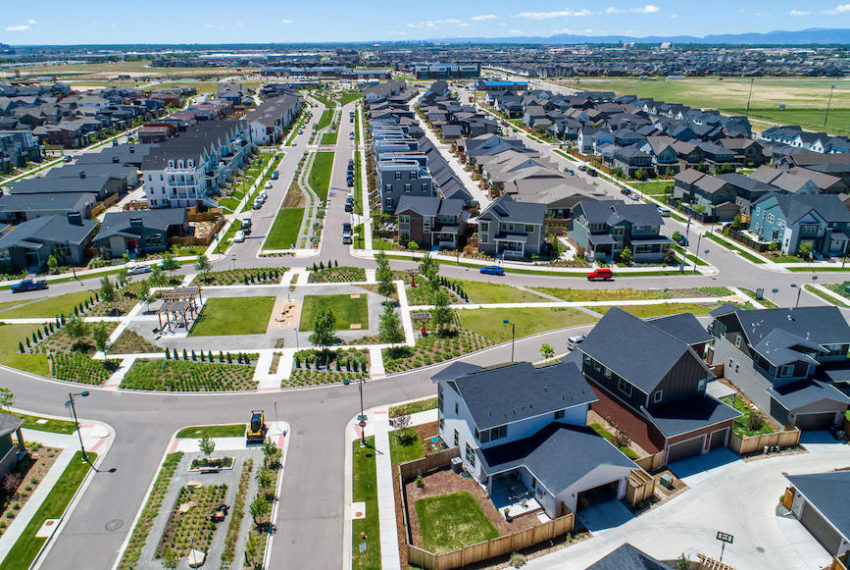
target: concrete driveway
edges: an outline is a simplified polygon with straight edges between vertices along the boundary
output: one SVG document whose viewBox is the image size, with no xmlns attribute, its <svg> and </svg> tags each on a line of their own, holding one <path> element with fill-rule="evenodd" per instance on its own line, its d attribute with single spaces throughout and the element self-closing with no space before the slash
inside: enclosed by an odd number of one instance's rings
<svg viewBox="0 0 850 570">
<path fill-rule="evenodd" d="M 608 529 L 617 527 L 626 523 L 635 517 L 622 501 L 617 499 L 611 500 L 591 505 L 583 509 L 580 509 L 577 515 L 579 523 L 593 533 Z"/>
</svg>

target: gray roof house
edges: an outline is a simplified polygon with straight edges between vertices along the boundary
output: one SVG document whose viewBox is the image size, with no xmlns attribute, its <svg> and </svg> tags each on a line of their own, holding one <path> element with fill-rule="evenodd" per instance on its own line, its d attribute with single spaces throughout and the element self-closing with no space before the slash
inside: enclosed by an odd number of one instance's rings
<svg viewBox="0 0 850 570">
<path fill-rule="evenodd" d="M 586 568 L 585 570 L 672 570 L 671 566 L 652 557 L 629 543 L 625 543 L 604 557 Z"/>
<path fill-rule="evenodd" d="M 464 242 L 469 214 L 463 210 L 464 201 L 460 199 L 403 195 L 395 211 L 398 223 L 398 240 L 401 245 L 406 245 L 413 240 L 419 247 L 429 249 L 459 249 Z"/>
<path fill-rule="evenodd" d="M 80 265 L 85 261 L 85 248 L 90 242 L 97 225 L 95 220 L 85 219 L 79 213 L 71 212 L 67 216 L 55 215 L 45 215 L 19 224 L 0 237 L 0 266 L 6 272 L 17 272 L 23 270 L 39 269 L 45 265 L 51 255 L 55 255 L 61 264 Z"/>
<path fill-rule="evenodd" d="M 482 212 L 478 218 L 478 247 L 479 251 L 498 257 L 522 258 L 528 255 L 538 255 L 543 252 L 545 243 L 545 204 L 516 202 L 509 194 L 503 194 Z"/>
<path fill-rule="evenodd" d="M 634 260 L 641 262 L 661 262 L 673 241 L 660 233 L 663 221 L 655 206 L 648 204 L 628 204 L 620 200 L 580 201 L 572 210 L 573 225 L 568 232 L 569 237 L 590 256 L 602 260 L 611 260 L 620 255 L 626 247 L 630 248 Z"/>
<path fill-rule="evenodd" d="M 842 557 L 845 567 L 848 561 L 846 553 L 850 550 L 850 471 L 833 471 L 833 472 L 793 475 L 785 475 L 793 488 L 793 498 L 791 511 L 828 552 L 831 556 Z"/>
<path fill-rule="evenodd" d="M 190 234 L 186 209 L 182 208 L 118 212 L 105 213 L 100 230 L 93 240 L 103 257 L 121 257 L 125 252 L 133 258 L 137 255 L 164 251 L 169 248 L 168 238 Z"/>
<path fill-rule="evenodd" d="M 24 422 L 23 418 L 4 413 L 0 413 L 0 478 L 4 477 L 18 462 L 21 452 L 26 450 L 25 444 L 21 429 Z M 13 441 L 13 433 L 15 441 Z"/>
</svg>

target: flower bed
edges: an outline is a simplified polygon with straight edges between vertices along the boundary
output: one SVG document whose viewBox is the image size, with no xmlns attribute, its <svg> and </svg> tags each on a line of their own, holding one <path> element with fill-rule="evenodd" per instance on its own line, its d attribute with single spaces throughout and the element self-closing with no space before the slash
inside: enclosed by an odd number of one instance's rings
<svg viewBox="0 0 850 570">
<path fill-rule="evenodd" d="M 414 347 L 405 346 L 383 349 L 385 371 L 389 374 L 398 373 L 452 359 L 490 346 L 493 342 L 478 334 L 466 330 L 462 330 L 453 336 L 442 337 L 437 335 L 433 335 L 418 338 Z"/>
<path fill-rule="evenodd" d="M 316 269 L 309 273 L 308 283 L 326 283 L 349 282 L 361 282 L 366 280 L 366 273 L 364 268 L 356 267 L 334 267 L 332 268 Z"/>
<path fill-rule="evenodd" d="M 182 452 L 176 452 L 168 455 L 164 461 L 152 488 L 146 504 L 136 524 L 120 562 L 118 568 L 122 570 L 130 570 L 137 567 L 138 562 L 154 521 L 158 514 L 172 477 L 183 456 Z"/>
<path fill-rule="evenodd" d="M 87 384 L 102 385 L 118 367 L 120 362 L 116 360 L 94 360 L 85 355 L 78 352 L 70 354 L 58 353 L 48 355 L 48 361 L 52 377 L 62 380 Z"/>
<path fill-rule="evenodd" d="M 270 284 L 279 283 L 287 268 L 282 267 L 280 268 L 265 269 L 257 268 L 237 269 L 218 271 L 212 271 L 195 277 L 193 284 L 216 286 L 239 285 Z"/>
<path fill-rule="evenodd" d="M 281 387 L 288 387 L 318 384 L 340 383 L 346 380 L 352 381 L 368 377 L 368 370 L 369 362 L 368 351 L 363 350 L 351 349 L 336 351 L 321 351 L 313 349 L 300 351 L 295 355 L 293 364 L 294 368 L 289 379 L 284 379 Z"/>
<path fill-rule="evenodd" d="M 155 360 L 139 359 L 131 366 L 120 386 L 125 389 L 171 391 L 236 391 L 256 389 L 257 382 L 253 380 L 254 366 L 248 365 L 235 365 L 159 359 Z"/>
<path fill-rule="evenodd" d="M 210 516 L 213 512 L 224 499 L 227 489 L 227 485 L 217 485 L 196 487 L 190 486 L 181 488 L 156 551 L 156 557 L 167 560 L 175 556 L 180 559 L 188 555 L 191 549 L 207 552 L 212 541 L 217 527 L 215 523 L 210 522 Z M 186 505 L 191 505 L 185 511 Z"/>
<path fill-rule="evenodd" d="M 219 458 L 200 458 L 191 460 L 190 470 L 215 469 L 230 469 L 233 467 L 234 457 L 223 457 Z"/>
</svg>

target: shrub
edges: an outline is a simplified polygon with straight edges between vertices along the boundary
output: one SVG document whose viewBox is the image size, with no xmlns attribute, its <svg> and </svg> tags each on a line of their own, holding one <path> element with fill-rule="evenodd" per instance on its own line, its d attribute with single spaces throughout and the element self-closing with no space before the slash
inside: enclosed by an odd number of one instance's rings
<svg viewBox="0 0 850 570">
<path fill-rule="evenodd" d="M 765 419 L 762 413 L 758 411 L 753 411 L 747 416 L 746 421 L 747 429 L 754 432 L 758 431 L 762 429 L 765 423 Z"/>
</svg>

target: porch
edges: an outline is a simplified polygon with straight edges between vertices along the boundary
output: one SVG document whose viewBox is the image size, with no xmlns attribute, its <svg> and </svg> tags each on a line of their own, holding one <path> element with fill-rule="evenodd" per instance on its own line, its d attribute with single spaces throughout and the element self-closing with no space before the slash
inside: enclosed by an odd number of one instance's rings
<svg viewBox="0 0 850 570">
<path fill-rule="evenodd" d="M 523 482 L 518 469 L 509 471 L 489 477 L 486 486 L 491 501 L 497 510 L 504 515 L 507 508 L 511 519 L 515 519 L 521 516 L 534 513 L 545 513 L 539 502 L 534 498 L 532 493 Z"/>
</svg>

